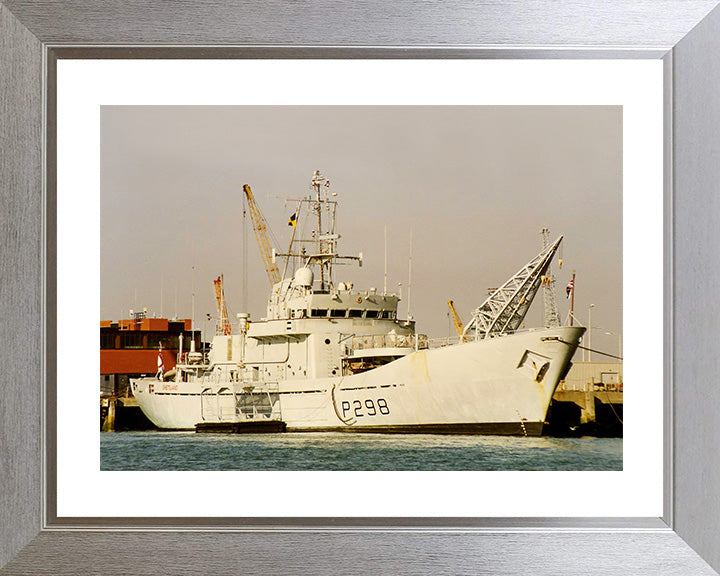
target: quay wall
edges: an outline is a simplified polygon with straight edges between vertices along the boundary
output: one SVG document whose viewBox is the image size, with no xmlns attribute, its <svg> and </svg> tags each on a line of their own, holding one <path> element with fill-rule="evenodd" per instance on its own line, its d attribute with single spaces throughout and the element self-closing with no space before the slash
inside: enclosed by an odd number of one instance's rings
<svg viewBox="0 0 720 576">
<path fill-rule="evenodd" d="M 559 384 L 552 400 L 543 434 L 554 436 L 584 436 L 623 437 L 623 362 L 574 362 L 572 367 L 565 380 Z"/>
</svg>

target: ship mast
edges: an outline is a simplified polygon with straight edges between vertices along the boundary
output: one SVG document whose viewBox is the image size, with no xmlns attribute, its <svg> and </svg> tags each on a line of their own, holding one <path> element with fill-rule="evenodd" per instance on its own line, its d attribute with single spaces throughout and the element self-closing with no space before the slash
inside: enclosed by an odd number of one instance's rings
<svg viewBox="0 0 720 576">
<path fill-rule="evenodd" d="M 318 224 L 317 233 L 318 254 L 324 254 L 323 245 L 322 216 L 321 186 L 325 179 L 317 169 L 313 175 L 312 184 L 316 194 L 316 202 L 315 209 L 317 213 Z M 320 289 L 325 290 L 325 262 L 321 260 L 320 263 Z"/>
<path fill-rule="evenodd" d="M 288 201 L 297 203 L 297 210 L 291 219 L 290 224 L 294 227 L 288 250 L 285 254 L 279 253 L 275 255 L 289 259 L 299 259 L 305 267 L 317 266 L 319 269 L 320 291 L 325 291 L 333 288 L 333 265 L 336 260 L 357 260 L 362 267 L 362 254 L 355 256 L 342 256 L 337 253 L 337 240 L 339 236 L 336 232 L 336 216 L 337 202 L 328 198 L 329 182 L 319 171 L 315 171 L 312 178 L 311 187 L 311 193 L 304 198 Z M 311 238 L 296 237 L 296 229 L 300 226 L 301 214 L 304 210 L 309 217 L 312 212 L 316 213 L 318 229 L 311 231 Z M 329 228 L 324 230 L 322 212 L 327 209 L 329 216 Z M 314 246 L 309 254 L 306 249 L 306 245 Z M 302 246 L 298 252 L 293 250 L 296 245 Z"/>
</svg>

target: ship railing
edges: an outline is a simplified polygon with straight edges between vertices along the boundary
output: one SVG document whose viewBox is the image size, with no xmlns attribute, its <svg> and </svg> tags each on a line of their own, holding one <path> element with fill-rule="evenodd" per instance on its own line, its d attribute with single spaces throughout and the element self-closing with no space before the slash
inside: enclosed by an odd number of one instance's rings
<svg viewBox="0 0 720 576">
<path fill-rule="evenodd" d="M 271 366 L 271 372 L 266 373 L 262 365 L 247 365 L 238 371 L 236 380 L 241 387 L 246 385 L 267 387 L 273 384 L 268 378 L 280 380 L 284 380 L 287 370 L 285 365 L 277 363 Z"/>
<path fill-rule="evenodd" d="M 445 337 L 443 338 L 432 338 L 427 340 L 428 348 L 432 349 L 444 347 L 449 346 L 456 344 L 460 342 L 460 337 Z"/>
<path fill-rule="evenodd" d="M 201 382 L 204 386 L 213 385 L 217 385 L 228 382 L 229 378 L 229 374 L 217 371 L 219 372 L 212 372 L 203 374 L 201 378 Z"/>
<path fill-rule="evenodd" d="M 219 422 L 228 421 L 277 420 L 282 420 L 278 391 L 280 386 L 275 382 L 247 392 L 226 387 L 218 389 L 207 387 L 201 392 L 201 413 L 203 421 Z"/>
<path fill-rule="evenodd" d="M 231 420 L 236 415 L 236 410 L 231 406 L 220 406 L 219 419 L 223 421 L 227 420 Z"/>
<path fill-rule="evenodd" d="M 345 351 L 348 356 L 355 350 L 361 350 L 391 348 L 399 348 L 424 349 L 428 347 L 428 339 L 426 335 L 420 334 L 380 334 L 378 335 L 354 336 L 349 340 L 345 346 Z"/>
<path fill-rule="evenodd" d="M 200 396 L 201 406 L 201 414 L 204 421 L 232 421 L 236 416 L 236 409 L 235 394 L 226 377 L 218 373 L 213 374 L 206 374 L 201 378 L 202 388 Z"/>
<path fill-rule="evenodd" d="M 574 379 L 570 381 L 564 380 L 559 383 L 558 389 L 564 391 L 598 392 L 623 392 L 623 382 L 606 382 L 608 383 L 590 381 L 584 382 Z"/>
<path fill-rule="evenodd" d="M 273 420 L 282 421 L 281 411 L 279 409 L 274 409 L 270 412 L 259 411 L 255 409 L 251 412 L 243 412 L 237 409 L 234 413 L 234 417 L 236 421 L 246 421 L 269 420 Z M 228 417 L 228 421 L 232 418 Z"/>
<path fill-rule="evenodd" d="M 448 346 L 460 343 L 462 339 L 458 336 L 449 336 L 445 337 L 428 339 L 428 346 L 431 348 L 436 348 Z M 519 333 L 527 333 L 537 331 L 539 328 L 519 328 L 517 330 L 493 334 L 490 338 L 497 338 Z M 471 342 L 476 340 L 474 332 L 472 332 L 465 335 L 465 342 Z M 480 339 L 482 339 L 482 335 L 481 333 Z"/>
</svg>

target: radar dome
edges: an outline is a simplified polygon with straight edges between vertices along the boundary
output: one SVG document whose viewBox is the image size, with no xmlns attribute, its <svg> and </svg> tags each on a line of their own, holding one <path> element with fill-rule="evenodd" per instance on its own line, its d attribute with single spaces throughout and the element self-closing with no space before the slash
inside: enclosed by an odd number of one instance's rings
<svg viewBox="0 0 720 576">
<path fill-rule="evenodd" d="M 304 267 L 297 270 L 294 277 L 293 283 L 295 286 L 308 287 L 312 287 L 314 277 L 313 273 L 311 269 L 307 267 Z"/>
</svg>

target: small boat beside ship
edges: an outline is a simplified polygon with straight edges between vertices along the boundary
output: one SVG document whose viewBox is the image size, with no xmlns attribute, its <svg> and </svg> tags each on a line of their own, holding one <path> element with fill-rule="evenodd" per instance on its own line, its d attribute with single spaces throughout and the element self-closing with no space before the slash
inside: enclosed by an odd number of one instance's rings
<svg viewBox="0 0 720 576">
<path fill-rule="evenodd" d="M 238 328 L 233 332 L 225 315 L 206 355 L 192 349 L 180 357 L 173 373 L 131 380 L 132 391 L 145 415 L 160 429 L 232 430 L 342 431 L 353 432 L 490 434 L 540 436 L 554 391 L 570 368 L 572 358 L 585 328 L 575 326 L 523 329 L 523 321 L 533 300 L 545 279 L 562 237 L 549 244 L 488 297 L 473 314 L 456 343 L 436 347 L 416 329 L 415 319 L 398 317 L 399 294 L 357 289 L 348 280 L 335 281 L 337 263 L 362 263 L 362 256 L 344 256 L 339 253 L 336 220 L 337 202 L 322 174 L 315 172 L 308 194 L 294 201 L 298 207 L 290 220 L 293 235 L 286 253 L 271 252 L 264 227 L 249 187 L 244 188 L 271 286 L 265 317 L 252 321 L 247 313 L 238 314 Z M 218 300 L 222 316 L 225 298 L 219 287 Z M 285 265 L 282 274 L 276 263 Z"/>
</svg>

